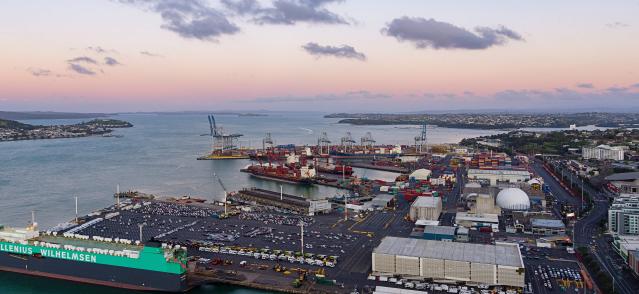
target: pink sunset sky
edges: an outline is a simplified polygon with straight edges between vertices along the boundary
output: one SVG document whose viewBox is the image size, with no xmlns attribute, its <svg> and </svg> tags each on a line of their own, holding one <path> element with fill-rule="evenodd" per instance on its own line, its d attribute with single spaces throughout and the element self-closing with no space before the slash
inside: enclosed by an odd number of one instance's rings
<svg viewBox="0 0 639 294">
<path fill-rule="evenodd" d="M 0 5 L 0 110 L 39 110 L 99 112 L 209 110 L 258 110 L 374 111 L 378 112 L 476 109 L 524 110 L 529 109 L 639 109 L 639 1 L 528 1 L 314 0 L 119 0 L 31 0 L 4 0 Z"/>
</svg>

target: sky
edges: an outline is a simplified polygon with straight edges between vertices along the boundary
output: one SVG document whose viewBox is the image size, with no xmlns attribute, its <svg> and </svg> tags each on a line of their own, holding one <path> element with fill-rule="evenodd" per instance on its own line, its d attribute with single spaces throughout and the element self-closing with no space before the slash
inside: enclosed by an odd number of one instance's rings
<svg viewBox="0 0 639 294">
<path fill-rule="evenodd" d="M 329 112 L 394 112 L 495 109 L 502 110 L 639 110 L 639 0 L 592 1 L 550 0 L 519 1 L 478 0 L 185 0 L 2 0 L 0 4 L 0 110 L 103 112 L 215 110 L 311 110 Z"/>
</svg>

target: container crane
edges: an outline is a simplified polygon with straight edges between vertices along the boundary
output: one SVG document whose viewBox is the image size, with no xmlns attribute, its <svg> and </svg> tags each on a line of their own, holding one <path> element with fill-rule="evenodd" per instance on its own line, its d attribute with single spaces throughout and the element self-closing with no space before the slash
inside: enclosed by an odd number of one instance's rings
<svg viewBox="0 0 639 294">
<path fill-rule="evenodd" d="M 367 132 L 361 139 L 361 145 L 367 149 L 369 149 L 373 147 L 373 146 L 376 142 L 373 138 L 371 132 Z"/>
<path fill-rule="evenodd" d="M 326 132 L 322 132 L 322 134 L 318 139 L 318 148 L 319 154 L 329 154 L 330 148 L 331 141 L 329 140 Z M 324 153 L 324 148 L 326 148 L 326 152 Z"/>
<path fill-rule="evenodd" d="M 271 136 L 271 133 L 266 133 L 266 136 L 263 138 L 262 143 L 263 146 L 262 150 L 265 151 L 267 150 L 267 147 L 272 149 L 274 145 L 274 142 Z"/>
<path fill-rule="evenodd" d="M 214 140 L 213 148 L 213 152 L 223 152 L 232 150 L 237 149 L 237 141 L 239 137 L 243 136 L 243 134 L 235 133 L 230 134 L 224 133 L 223 129 L 217 125 L 215 119 L 213 115 L 209 115 L 208 117 L 210 128 L 210 136 L 212 136 Z"/>
<path fill-rule="evenodd" d="M 345 152 L 351 151 L 353 146 L 356 142 L 353 138 L 351 133 L 347 131 L 345 136 L 341 138 L 341 144 L 344 149 Z"/>
<path fill-rule="evenodd" d="M 420 135 L 415 137 L 415 152 L 420 154 L 424 151 L 428 152 L 427 141 L 427 126 L 425 122 L 424 122 L 421 127 L 421 131 Z M 425 150 L 424 149 L 423 151 L 424 147 L 426 147 Z"/>
</svg>

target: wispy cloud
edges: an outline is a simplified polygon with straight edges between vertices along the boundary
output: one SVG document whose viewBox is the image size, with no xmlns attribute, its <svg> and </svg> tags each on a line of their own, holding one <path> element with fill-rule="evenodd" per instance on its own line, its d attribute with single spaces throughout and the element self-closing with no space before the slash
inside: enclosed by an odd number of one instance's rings
<svg viewBox="0 0 639 294">
<path fill-rule="evenodd" d="M 147 51 L 141 51 L 140 54 L 145 56 L 152 57 L 163 57 L 163 55 L 158 54 Z"/>
<path fill-rule="evenodd" d="M 356 51 L 354 47 L 347 45 L 336 46 L 332 46 L 328 45 L 324 46 L 313 42 L 309 42 L 301 47 L 308 53 L 317 57 L 327 56 L 331 56 L 341 58 L 357 59 L 362 61 L 366 60 L 366 55 L 360 52 Z"/>
<path fill-rule="evenodd" d="M 122 65 L 121 63 L 114 58 L 112 57 L 108 57 L 108 56 L 104 58 L 104 63 L 109 66 L 113 66 Z"/>
<path fill-rule="evenodd" d="M 612 29 L 621 28 L 625 28 L 631 26 L 628 24 L 623 22 L 615 21 L 617 22 L 613 22 L 605 24 L 606 27 Z"/>
<path fill-rule="evenodd" d="M 233 23 L 222 13 L 210 5 L 207 1 L 199 0 L 159 0 L 155 1 L 145 0 L 118 0 L 118 2 L 135 6 L 158 13 L 161 17 L 163 21 L 162 28 L 173 32 L 184 38 L 203 40 L 214 41 L 221 36 L 234 34 L 240 31 L 239 27 Z"/>
<path fill-rule="evenodd" d="M 86 47 L 86 50 L 99 54 L 109 54 L 118 53 L 116 50 L 112 49 L 105 49 L 99 46 L 88 46 L 90 47 Z"/>
<path fill-rule="evenodd" d="M 40 68 L 33 68 L 29 67 L 31 68 L 27 68 L 27 71 L 33 75 L 33 76 L 40 77 L 47 77 L 53 75 L 53 73 L 51 70 Z"/>
<path fill-rule="evenodd" d="M 92 76 L 96 74 L 96 73 L 94 70 L 90 69 L 89 68 L 76 63 L 69 63 L 69 70 L 82 75 L 90 75 Z"/>
<path fill-rule="evenodd" d="M 292 25 L 300 22 L 330 24 L 350 24 L 343 17 L 325 8 L 326 4 L 343 2 L 343 0 L 276 0 L 272 1 L 272 6 L 264 7 L 256 0 L 222 0 L 222 4 L 228 9 L 239 15 L 248 15 L 252 16 L 254 21 L 259 24 L 279 24 Z"/>
<path fill-rule="evenodd" d="M 67 60 L 67 62 L 72 63 L 82 63 L 93 64 L 97 64 L 97 62 L 95 59 L 85 56 L 79 56 L 81 57 L 77 57 Z"/>
<path fill-rule="evenodd" d="M 523 41 L 523 37 L 516 32 L 504 26 L 500 26 L 496 28 L 482 27 L 476 27 L 473 32 L 466 29 L 449 23 L 438 21 L 434 19 L 428 19 L 417 17 L 405 17 L 392 20 L 386 27 L 382 29 L 382 33 L 395 38 L 399 41 L 404 41 L 412 43 L 418 48 L 422 49 L 426 48 L 443 49 L 485 49 L 494 46 L 506 44 L 509 40 Z"/>
<path fill-rule="evenodd" d="M 587 89 L 593 89 L 594 87 L 595 86 L 591 83 L 579 83 L 576 85 L 578 88 Z"/>
</svg>

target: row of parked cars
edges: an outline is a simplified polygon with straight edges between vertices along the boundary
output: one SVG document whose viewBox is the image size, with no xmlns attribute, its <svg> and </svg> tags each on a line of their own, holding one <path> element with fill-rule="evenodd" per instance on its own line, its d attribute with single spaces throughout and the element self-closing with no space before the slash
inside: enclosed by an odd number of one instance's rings
<svg viewBox="0 0 639 294">
<path fill-rule="evenodd" d="M 249 249 L 241 249 L 229 247 L 208 247 L 202 246 L 197 249 L 203 252 L 226 254 L 251 257 L 258 259 L 276 261 L 287 261 L 291 263 L 295 263 L 319 266 L 336 267 L 338 256 L 317 255 L 310 253 L 302 254 L 298 252 L 264 249 L 259 250 Z"/>
<path fill-rule="evenodd" d="M 420 281 L 415 281 L 406 279 L 402 279 L 394 277 L 378 276 L 371 275 L 367 278 L 370 280 L 375 280 L 383 282 L 386 282 L 409 289 L 432 291 L 436 293 L 474 294 L 490 294 L 494 293 L 503 294 L 518 294 L 516 290 L 495 291 L 489 290 L 489 285 L 479 285 L 475 287 L 469 286 L 449 285 L 445 284 L 431 283 Z"/>
</svg>

